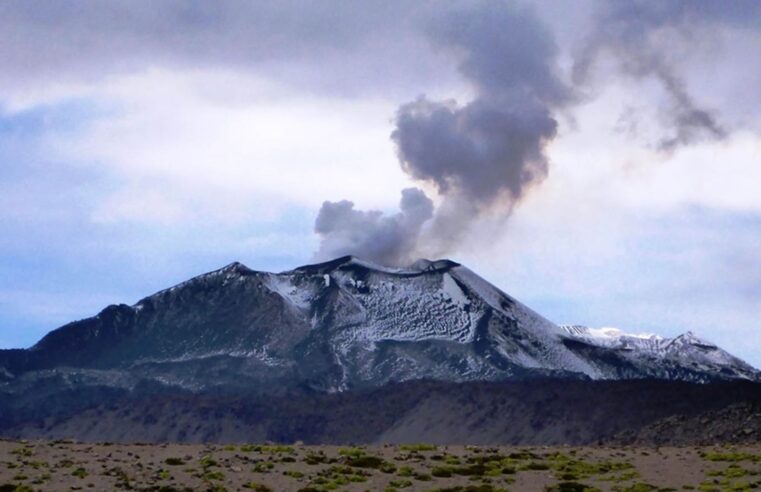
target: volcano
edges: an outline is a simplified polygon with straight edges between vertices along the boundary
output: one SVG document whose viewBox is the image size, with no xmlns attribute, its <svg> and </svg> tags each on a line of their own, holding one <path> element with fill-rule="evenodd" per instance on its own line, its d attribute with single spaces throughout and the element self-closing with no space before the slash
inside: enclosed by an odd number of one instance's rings
<svg viewBox="0 0 761 492">
<path fill-rule="evenodd" d="M 10 428 L 37 418 L 37 428 L 50 429 L 57 415 L 70 415 L 126 396 L 150 398 L 169 395 L 247 395 L 255 401 L 287 395 L 333 395 L 380 390 L 397 384 L 430 381 L 445 384 L 488 383 L 566 381 L 653 381 L 703 383 L 726 381 L 760 381 L 760 372 L 717 346 L 689 332 L 671 339 L 653 335 L 630 335 L 617 330 L 556 325 L 457 262 L 420 260 L 405 268 L 388 268 L 348 256 L 279 273 L 254 271 L 237 262 L 144 298 L 133 305 L 111 305 L 95 316 L 55 329 L 30 349 L 0 350 L 0 424 Z M 38 404 L 55 398 L 57 404 Z"/>
</svg>

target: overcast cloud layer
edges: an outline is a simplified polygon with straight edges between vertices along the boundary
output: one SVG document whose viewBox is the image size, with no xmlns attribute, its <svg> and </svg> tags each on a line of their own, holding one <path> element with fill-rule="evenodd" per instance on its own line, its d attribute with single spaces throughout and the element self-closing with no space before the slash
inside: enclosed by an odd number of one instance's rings
<svg viewBox="0 0 761 492">
<path fill-rule="evenodd" d="M 758 364 L 761 230 L 761 69 L 756 61 L 761 43 L 761 3 L 751 0 L 521 2 L 289 2 L 57 2 L 32 0 L 0 3 L 0 228 L 0 346 L 29 345 L 54 326 L 94 313 L 109 302 L 128 302 L 197 273 L 239 259 L 259 269 L 282 270 L 313 260 L 351 253 L 387 264 L 409 263 L 420 256 L 451 256 L 469 265 L 555 321 L 619 325 L 625 329 L 673 334 L 691 329 Z"/>
</svg>

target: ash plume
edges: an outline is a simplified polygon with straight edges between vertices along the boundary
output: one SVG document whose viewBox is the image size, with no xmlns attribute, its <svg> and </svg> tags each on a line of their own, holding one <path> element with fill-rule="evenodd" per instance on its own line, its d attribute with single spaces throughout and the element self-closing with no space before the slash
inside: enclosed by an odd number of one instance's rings
<svg viewBox="0 0 761 492">
<path fill-rule="evenodd" d="M 355 210 L 353 202 L 346 200 L 336 202 L 324 201 L 315 222 L 315 231 L 323 238 L 316 256 L 319 261 L 346 255 L 358 255 L 364 258 L 386 264 L 399 264 L 413 261 L 411 254 L 414 250 L 423 224 L 433 216 L 433 203 L 422 190 L 415 188 L 403 189 L 400 204 L 400 212 L 394 215 L 385 216 L 381 211 L 367 211 Z"/>
<path fill-rule="evenodd" d="M 317 258 L 338 252 L 355 254 L 372 260 L 398 264 L 427 252 L 442 254 L 449 252 L 467 238 L 470 226 L 486 215 L 509 216 L 515 204 L 535 185 L 547 176 L 549 163 L 545 151 L 546 145 L 556 137 L 558 124 L 552 113 L 574 101 L 573 91 L 560 79 L 556 64 L 557 50 L 551 34 L 531 11 L 496 2 L 481 2 L 462 10 L 449 11 L 426 26 L 426 34 L 435 48 L 455 61 L 458 71 L 472 87 L 475 96 L 464 104 L 454 100 L 433 100 L 424 95 L 398 108 L 392 137 L 402 169 L 413 179 L 430 185 L 437 191 L 441 201 L 437 210 L 408 223 L 403 220 L 407 212 L 385 218 L 377 212 L 354 211 L 352 202 L 325 202 L 314 228 L 323 240 Z M 400 233 L 410 234 L 401 241 Z"/>
<path fill-rule="evenodd" d="M 616 60 L 622 75 L 636 79 L 652 78 L 658 82 L 668 97 L 668 103 L 660 112 L 660 118 L 665 124 L 665 133 L 656 143 L 657 148 L 666 152 L 671 152 L 682 146 L 709 140 L 724 140 L 730 132 L 721 124 L 715 111 L 701 105 L 689 91 L 680 71 L 680 60 L 674 46 L 682 42 L 687 53 L 704 40 L 706 26 L 724 26 L 757 29 L 758 25 L 753 23 L 761 14 L 761 3 L 755 1 L 719 2 L 708 0 L 676 0 L 665 2 L 624 0 L 600 3 L 593 30 L 576 60 L 573 69 L 574 83 L 587 85 L 594 69 L 603 55 L 610 55 Z"/>
</svg>

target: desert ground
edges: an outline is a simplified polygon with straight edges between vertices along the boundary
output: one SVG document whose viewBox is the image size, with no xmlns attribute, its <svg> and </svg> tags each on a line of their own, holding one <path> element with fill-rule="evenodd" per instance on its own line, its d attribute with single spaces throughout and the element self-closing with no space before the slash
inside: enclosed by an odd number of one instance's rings
<svg viewBox="0 0 761 492">
<path fill-rule="evenodd" d="M 86 444 L 67 441 L 5 441 L 0 441 L 0 491 L 129 490 L 173 491 L 181 490 L 238 491 L 404 490 L 477 491 L 517 490 L 522 491 L 660 491 L 669 490 L 740 491 L 761 487 L 761 446 L 670 447 L 666 448 L 614 447 L 514 447 L 399 445 L 350 447 L 266 444 L 235 445 L 121 444 Z"/>
</svg>

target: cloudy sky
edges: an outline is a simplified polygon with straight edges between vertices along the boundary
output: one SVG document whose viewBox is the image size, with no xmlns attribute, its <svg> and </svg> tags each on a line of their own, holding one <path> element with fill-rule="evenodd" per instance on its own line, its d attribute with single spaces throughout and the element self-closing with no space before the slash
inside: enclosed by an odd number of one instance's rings
<svg viewBox="0 0 761 492">
<path fill-rule="evenodd" d="M 65 2 L 22 0 L 0 3 L 0 347 L 25 347 L 65 322 L 95 314 L 108 303 L 131 303 L 160 289 L 237 260 L 255 269 L 278 271 L 343 254 L 356 254 L 382 263 L 401 264 L 419 257 L 449 257 L 460 261 L 555 322 L 607 326 L 671 336 L 690 330 L 761 367 L 761 22 L 761 2 L 750 0 L 516 2 L 300 1 L 119 1 Z"/>
</svg>

